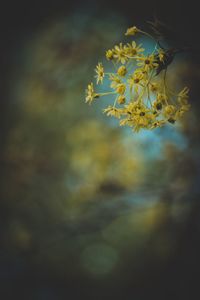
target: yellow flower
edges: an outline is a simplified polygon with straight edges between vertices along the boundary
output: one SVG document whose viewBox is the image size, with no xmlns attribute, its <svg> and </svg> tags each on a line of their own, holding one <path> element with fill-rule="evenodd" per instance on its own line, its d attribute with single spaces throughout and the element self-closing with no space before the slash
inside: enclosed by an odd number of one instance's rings
<svg viewBox="0 0 200 300">
<path fill-rule="evenodd" d="M 131 41 L 133 42 L 131 44 L 127 43 L 128 44 L 124 47 L 127 55 L 130 57 L 133 57 L 140 54 L 140 52 L 143 52 L 144 50 L 145 49 L 141 48 L 141 44 L 137 46 L 135 41 Z"/>
<path fill-rule="evenodd" d="M 135 102 L 131 102 L 127 105 L 125 105 L 124 113 L 125 113 L 133 118 L 133 119 L 135 118 L 139 119 L 138 118 L 146 116 L 144 117 L 146 118 L 147 116 L 147 115 L 150 111 L 146 106 L 142 104 L 138 101 L 133 101 Z M 148 115 L 148 117 L 147 119 L 151 119 Z"/>
<path fill-rule="evenodd" d="M 120 95 L 117 100 L 120 105 L 125 103 L 126 99 L 125 96 L 121 95 Z"/>
<path fill-rule="evenodd" d="M 180 108 L 180 110 L 179 108 L 175 114 L 175 118 L 177 119 L 182 117 L 184 113 L 188 111 L 190 109 L 190 105 L 188 104 L 186 105 L 182 105 Z"/>
<path fill-rule="evenodd" d="M 107 50 L 106 53 L 106 57 L 108 60 L 112 60 L 113 58 L 113 54 L 114 56 L 113 50 Z"/>
<path fill-rule="evenodd" d="M 131 36 L 133 36 L 140 31 L 136 26 L 134 26 L 129 28 L 128 28 L 125 34 L 127 36 L 133 35 Z"/>
<path fill-rule="evenodd" d="M 151 55 L 138 57 L 137 60 L 141 61 L 136 65 L 143 67 L 145 69 L 143 70 L 147 72 L 152 69 L 156 69 L 158 67 L 158 63 L 156 62 L 155 57 L 152 53 Z"/>
<path fill-rule="evenodd" d="M 98 74 L 95 76 L 97 79 L 97 85 L 100 81 L 101 84 L 103 82 L 104 74 L 104 69 L 102 63 L 98 63 L 98 65 L 96 67 L 95 72 Z"/>
<path fill-rule="evenodd" d="M 162 103 L 163 102 L 161 102 L 157 100 L 153 102 L 153 108 L 155 108 L 157 110 L 162 110 L 162 105 L 163 107 Z"/>
<path fill-rule="evenodd" d="M 185 104 L 187 105 L 182 105 L 180 109 L 185 112 L 189 110 L 191 106 L 190 104 Z"/>
<path fill-rule="evenodd" d="M 144 78 L 144 73 L 140 72 L 134 72 L 129 78 L 127 81 L 130 87 L 130 90 L 132 90 L 133 86 L 135 87 L 134 91 L 137 92 L 138 92 L 138 89 L 141 82 Z"/>
<path fill-rule="evenodd" d="M 181 92 L 179 92 L 178 96 L 183 97 L 188 97 L 189 89 L 188 87 L 184 87 L 182 91 L 181 89 Z"/>
<path fill-rule="evenodd" d="M 167 103 L 168 98 L 166 94 L 164 93 L 158 93 L 157 96 L 157 101 L 163 103 Z"/>
<path fill-rule="evenodd" d="M 178 98 L 178 102 L 182 105 L 187 105 L 188 103 L 189 94 L 188 96 L 189 91 L 189 88 L 185 87 L 184 88 L 180 93 L 179 91 Z"/>
<path fill-rule="evenodd" d="M 89 83 L 91 84 L 88 84 L 88 88 L 86 90 L 86 101 L 84 102 L 91 104 L 91 102 L 95 99 L 93 98 L 98 98 L 99 96 L 100 95 L 94 92 L 93 83 Z"/>
<path fill-rule="evenodd" d="M 118 45 L 117 44 L 114 48 L 114 58 L 116 58 L 118 62 L 123 63 L 121 64 L 125 64 L 128 59 L 126 56 L 126 51 L 123 45 L 122 44 L 121 42 L 118 47 Z"/>
<path fill-rule="evenodd" d="M 168 120 L 169 123 L 174 124 L 176 120 L 176 119 L 172 117 L 171 116 Z"/>
<path fill-rule="evenodd" d="M 165 52 L 161 49 L 159 49 L 158 52 L 158 57 L 161 62 L 164 62 L 165 58 Z"/>
<path fill-rule="evenodd" d="M 134 132 L 138 132 L 140 129 L 144 128 L 148 128 L 149 126 L 149 121 L 146 117 L 145 115 L 134 115 L 132 118 L 134 126 L 133 130 Z"/>
<path fill-rule="evenodd" d="M 124 66 L 122 66 L 118 68 L 117 73 L 118 75 L 123 77 L 124 76 L 126 75 L 127 71 L 126 67 Z"/>
<path fill-rule="evenodd" d="M 149 128 L 152 129 L 164 126 L 165 123 L 167 123 L 163 120 L 161 120 L 153 122 L 152 126 Z"/>
<path fill-rule="evenodd" d="M 135 101 L 134 102 L 130 102 L 126 105 L 125 106 L 125 112 L 130 115 L 132 115 L 136 110 L 141 108 L 141 104 L 140 106 L 139 102 Z"/>
<path fill-rule="evenodd" d="M 144 79 L 144 73 L 143 73 L 139 71 L 137 72 L 136 70 L 130 77 L 129 79 L 133 81 L 133 83 L 137 84 L 138 83 L 142 80 Z"/>
<path fill-rule="evenodd" d="M 121 120 L 120 120 L 119 124 L 121 125 L 119 126 L 123 126 L 127 125 L 131 127 L 134 125 L 132 118 L 129 117 Z"/>
<path fill-rule="evenodd" d="M 152 122 L 153 121 L 154 121 L 158 115 L 154 113 L 151 112 L 153 111 L 149 111 L 146 115 L 146 117 L 150 122 L 151 124 Z"/>
<path fill-rule="evenodd" d="M 119 84 L 118 86 L 117 84 L 116 91 L 116 92 L 122 95 L 124 94 L 126 89 L 126 85 L 124 84 Z"/>
<path fill-rule="evenodd" d="M 109 78 L 111 82 L 110 87 L 115 89 L 121 82 L 121 80 L 117 75 L 113 74 L 109 75 Z"/>
<path fill-rule="evenodd" d="M 141 126 L 146 127 L 149 123 L 148 119 L 144 116 L 138 116 L 137 119 L 137 124 Z"/>
<path fill-rule="evenodd" d="M 159 87 L 158 83 L 154 82 L 150 82 L 149 87 L 150 85 L 150 91 L 153 92 L 157 92 L 159 88 Z"/>
<path fill-rule="evenodd" d="M 174 114 L 176 111 L 176 107 L 173 105 L 167 105 L 164 109 L 164 113 L 166 116 L 170 116 Z"/>
<path fill-rule="evenodd" d="M 108 115 L 106 116 L 113 116 L 117 118 L 120 118 L 122 113 L 123 113 L 123 110 L 121 109 L 116 108 L 112 106 L 108 106 L 107 108 L 102 111 Z"/>
<path fill-rule="evenodd" d="M 165 64 L 167 57 L 167 52 L 157 44 L 152 52 L 144 56 L 142 45 L 132 41 L 126 44 L 120 43 L 113 48 L 106 51 L 106 57 L 109 61 L 113 60 L 115 70 L 105 74 L 103 64 L 99 62 L 95 69 L 95 76 L 98 84 L 103 82 L 105 75 L 108 75 L 110 83 L 111 91 L 107 91 L 97 94 L 94 90 L 93 83 L 90 83 L 86 91 L 86 102 L 90 103 L 97 97 L 110 95 L 113 99 L 113 105 L 109 105 L 104 111 L 108 116 L 113 116 L 120 119 L 120 126 L 126 125 L 132 127 L 133 131 L 137 132 L 142 129 L 153 129 L 162 126 L 168 122 L 174 124 L 190 107 L 188 100 L 189 89 L 185 87 L 177 94 L 172 91 L 166 85 L 165 78 L 160 75 L 158 71 L 160 65 Z M 143 32 L 134 26 L 127 29 L 125 36 L 134 35 L 138 32 L 148 35 L 150 34 Z"/>
</svg>

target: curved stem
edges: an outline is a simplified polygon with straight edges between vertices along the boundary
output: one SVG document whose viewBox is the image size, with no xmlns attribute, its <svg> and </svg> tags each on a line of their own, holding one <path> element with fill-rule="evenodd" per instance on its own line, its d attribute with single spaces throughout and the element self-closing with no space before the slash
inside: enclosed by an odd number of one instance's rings
<svg viewBox="0 0 200 300">
<path fill-rule="evenodd" d="M 142 33 L 155 41 L 156 41 L 157 44 L 157 41 L 153 36 L 148 33 L 141 30 L 138 31 L 141 33 Z"/>
</svg>

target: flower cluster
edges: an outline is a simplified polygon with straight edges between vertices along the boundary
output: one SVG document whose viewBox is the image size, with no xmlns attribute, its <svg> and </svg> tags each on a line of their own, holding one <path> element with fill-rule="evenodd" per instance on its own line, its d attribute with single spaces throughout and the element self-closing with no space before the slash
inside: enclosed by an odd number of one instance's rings
<svg viewBox="0 0 200 300">
<path fill-rule="evenodd" d="M 96 67 L 95 72 L 96 81 L 97 85 L 103 83 L 106 76 L 110 82 L 110 91 L 103 93 L 94 92 L 93 82 L 89 84 L 86 90 L 86 101 L 90 104 L 93 100 L 102 96 L 109 95 L 114 96 L 113 103 L 103 110 L 109 116 L 113 116 L 119 119 L 119 124 L 122 126 L 126 125 L 132 127 L 133 131 L 137 132 L 141 129 L 152 129 L 163 126 L 167 123 L 174 124 L 177 120 L 181 118 L 184 113 L 189 110 L 190 106 L 188 102 L 188 97 L 189 89 L 185 87 L 177 93 L 168 88 L 166 80 L 167 63 L 170 51 L 162 48 L 156 43 L 153 51 L 145 56 L 145 50 L 141 44 L 136 44 L 135 40 L 125 44 L 121 43 L 106 51 L 106 59 L 112 63 L 114 71 L 109 73 L 105 72 L 104 66 L 100 62 Z M 125 36 L 134 36 L 140 33 L 152 38 L 149 34 L 142 31 L 135 26 L 126 30 Z"/>
</svg>

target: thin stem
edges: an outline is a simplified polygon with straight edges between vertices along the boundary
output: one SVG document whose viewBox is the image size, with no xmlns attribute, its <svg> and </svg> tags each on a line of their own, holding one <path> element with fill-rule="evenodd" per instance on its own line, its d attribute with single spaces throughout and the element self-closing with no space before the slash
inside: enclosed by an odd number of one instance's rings
<svg viewBox="0 0 200 300">
<path fill-rule="evenodd" d="M 115 75 L 115 73 L 110 72 L 106 72 L 103 74 L 108 75 Z"/>
<path fill-rule="evenodd" d="M 150 104 L 150 108 L 152 108 L 151 98 L 150 97 L 149 86 L 147 86 L 147 88 L 148 100 Z"/>
<path fill-rule="evenodd" d="M 152 78 L 153 72 L 155 70 L 152 70 L 148 80 L 145 86 L 144 87 L 142 92 L 140 96 L 139 97 L 138 101 L 140 101 L 146 91 L 147 88 L 148 90 L 148 86 Z"/>
<path fill-rule="evenodd" d="M 99 96 L 105 96 L 111 94 L 116 94 L 116 92 L 108 92 L 106 93 L 99 93 Z"/>
<path fill-rule="evenodd" d="M 129 60 L 126 65 L 127 71 L 130 66 L 132 62 L 133 61 Z"/>
<path fill-rule="evenodd" d="M 157 42 L 152 53 L 153 55 L 157 49 L 158 50 L 157 48 L 158 42 Z"/>
<path fill-rule="evenodd" d="M 114 108 L 116 105 L 116 101 L 117 103 L 118 96 L 116 96 L 113 106 Z"/>
<path fill-rule="evenodd" d="M 117 67 L 114 61 L 112 59 L 112 62 L 114 66 L 115 70 L 117 70 Z"/>
<path fill-rule="evenodd" d="M 169 94 L 176 96 L 178 96 L 178 94 L 174 92 L 170 89 L 169 88 L 167 85 L 167 82 L 165 77 L 165 86 Z"/>
<path fill-rule="evenodd" d="M 163 79 L 164 85 L 164 94 L 166 94 L 166 88 L 167 90 L 166 85 L 166 81 L 167 67 L 164 71 L 164 75 Z M 168 106 L 168 103 L 167 98 L 165 101 Z"/>
<path fill-rule="evenodd" d="M 126 55 L 124 56 L 130 59 L 137 59 L 137 56 L 132 56 Z"/>
<path fill-rule="evenodd" d="M 141 33 L 142 33 L 152 39 L 157 42 L 157 41 L 153 36 L 148 33 L 145 32 L 141 30 L 138 31 Z"/>
</svg>

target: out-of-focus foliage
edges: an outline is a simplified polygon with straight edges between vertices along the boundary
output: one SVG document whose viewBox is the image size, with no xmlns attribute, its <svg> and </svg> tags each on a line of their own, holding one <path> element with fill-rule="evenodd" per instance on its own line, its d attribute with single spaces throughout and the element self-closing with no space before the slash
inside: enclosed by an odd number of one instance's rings
<svg viewBox="0 0 200 300">
<path fill-rule="evenodd" d="M 61 22 L 54 22 L 42 30 L 25 45 L 16 77 L 12 84 L 12 113 L 15 118 L 14 125 L 9 128 L 5 147 L 2 208 L 3 236 L 2 261 L 1 276 L 16 281 L 15 290 L 22 286 L 28 272 L 38 274 L 30 278 L 40 286 L 43 279 L 48 277 L 46 288 L 54 298 L 53 283 L 75 293 L 72 299 L 80 299 L 74 286 L 77 281 L 80 289 L 86 295 L 97 294 L 89 288 L 102 282 L 103 288 L 99 295 L 103 296 L 107 285 L 112 281 L 115 287 L 111 289 L 117 297 L 117 286 L 123 288 L 133 280 L 136 285 L 148 286 L 146 275 L 150 276 L 154 266 L 163 267 L 178 251 L 178 237 L 190 215 L 190 200 L 187 195 L 193 187 L 197 172 L 198 145 L 194 148 L 190 148 L 191 138 L 194 128 L 198 128 L 198 122 L 193 112 L 181 124 L 146 132 L 141 132 L 135 136 L 131 135 L 129 129 L 123 128 L 119 130 L 115 123 L 104 116 L 99 111 L 103 102 L 88 108 L 83 102 L 83 92 L 96 60 L 109 45 L 110 41 L 118 40 L 118 33 L 128 25 L 118 15 L 99 20 L 81 15 L 76 15 Z M 62 299 L 59 287 L 55 293 L 56 299 Z M 40 299 L 35 288 L 31 299 Z M 179 72 L 179 64 L 174 65 L 174 72 Z M 185 64 L 185 74 L 189 73 L 189 68 Z M 5 264 L 10 261 L 10 270 Z M 11 115 L 9 111 L 7 117 Z"/>
</svg>

